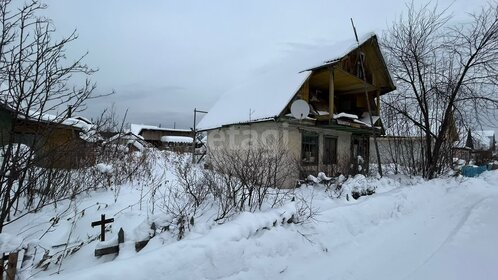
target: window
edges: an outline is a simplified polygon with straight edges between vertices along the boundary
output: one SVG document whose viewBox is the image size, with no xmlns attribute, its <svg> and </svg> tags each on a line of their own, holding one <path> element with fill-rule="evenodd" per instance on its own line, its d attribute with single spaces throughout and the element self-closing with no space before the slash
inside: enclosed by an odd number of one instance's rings
<svg viewBox="0 0 498 280">
<path fill-rule="evenodd" d="M 364 135 L 351 135 L 352 143 L 351 150 L 354 168 L 357 172 L 365 174 L 368 170 L 369 158 L 369 137 Z"/>
<path fill-rule="evenodd" d="M 318 135 L 308 134 L 303 134 L 302 137 L 302 162 L 306 164 L 317 164 L 318 162 Z"/>
<path fill-rule="evenodd" d="M 323 163 L 326 164 L 336 164 L 337 162 L 337 138 L 333 137 L 326 137 L 324 138 L 323 149 Z"/>
</svg>

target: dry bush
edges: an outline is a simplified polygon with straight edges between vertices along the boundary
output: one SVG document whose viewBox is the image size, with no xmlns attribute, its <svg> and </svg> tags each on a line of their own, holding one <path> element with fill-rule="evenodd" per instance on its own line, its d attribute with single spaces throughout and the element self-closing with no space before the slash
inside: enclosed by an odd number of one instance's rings
<svg viewBox="0 0 498 280">
<path fill-rule="evenodd" d="M 190 158 L 186 156 L 180 155 L 171 163 L 174 167 L 174 172 L 176 180 L 169 182 L 169 187 L 159 194 L 162 199 L 160 207 L 163 212 L 167 214 L 169 223 L 166 227 L 167 230 L 175 234 L 179 240 L 183 238 L 187 230 L 194 226 L 195 221 L 203 212 L 206 206 L 206 201 L 209 195 L 209 189 L 205 186 L 202 172 L 198 169 L 196 165 L 192 163 Z"/>
<path fill-rule="evenodd" d="M 217 221 L 223 220 L 240 211 L 252 211 L 261 210 L 264 205 L 271 207 L 278 205 L 288 191 L 284 189 L 297 170 L 295 161 L 287 150 L 281 147 L 269 147 L 259 146 L 248 149 L 235 150 L 223 149 L 211 151 L 209 160 L 212 170 L 208 170 L 204 172 L 204 180 L 207 186 L 214 198 L 219 208 Z"/>
</svg>

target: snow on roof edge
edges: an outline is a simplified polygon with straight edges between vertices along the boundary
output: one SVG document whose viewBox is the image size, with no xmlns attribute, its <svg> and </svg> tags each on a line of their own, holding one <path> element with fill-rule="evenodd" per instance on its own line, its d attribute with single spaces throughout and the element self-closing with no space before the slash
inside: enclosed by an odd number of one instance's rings
<svg viewBox="0 0 498 280">
<path fill-rule="evenodd" d="M 245 125 L 253 123 L 258 123 L 263 122 L 272 121 L 276 120 L 278 116 L 273 116 L 271 117 L 256 119 L 249 121 L 245 121 L 230 123 L 224 124 L 217 126 L 206 128 L 199 128 L 198 127 L 197 132 L 203 132 L 220 128 L 228 126 L 237 125 Z"/>
<path fill-rule="evenodd" d="M 355 41 L 340 54 L 336 55 L 336 56 L 326 60 L 321 64 L 306 69 L 300 72 L 304 72 L 309 71 L 329 65 L 337 62 L 351 52 L 355 50 L 360 46 L 364 44 L 369 40 L 374 37 L 378 37 L 377 36 L 375 32 L 367 32 L 359 38 L 359 44 Z"/>
<path fill-rule="evenodd" d="M 151 125 L 139 124 L 132 124 L 134 123 L 130 124 L 130 131 L 135 134 L 138 135 L 139 135 L 142 130 L 155 130 L 168 131 L 187 132 L 191 132 L 191 130 L 189 129 L 183 129 L 169 128 L 165 128 Z"/>
<path fill-rule="evenodd" d="M 182 136 L 162 136 L 160 139 L 161 142 L 166 143 L 191 143 L 193 142 L 193 138 L 192 137 Z"/>
</svg>

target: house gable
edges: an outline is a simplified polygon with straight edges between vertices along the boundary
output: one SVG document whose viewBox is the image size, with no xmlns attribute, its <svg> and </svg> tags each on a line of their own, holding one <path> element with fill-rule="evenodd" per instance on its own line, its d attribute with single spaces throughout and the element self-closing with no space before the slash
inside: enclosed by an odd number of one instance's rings
<svg viewBox="0 0 498 280">
<path fill-rule="evenodd" d="M 200 130 L 208 130 L 226 125 L 262 121 L 273 120 L 287 116 L 290 112 L 290 104 L 297 99 L 303 99 L 312 105 L 312 114 L 310 118 L 313 121 L 331 121 L 334 113 L 347 112 L 363 117 L 362 113 L 366 112 L 367 102 L 364 96 L 365 85 L 363 80 L 353 66 L 357 62 L 358 44 L 352 40 L 330 46 L 317 47 L 311 51 L 307 48 L 299 51 L 280 63 L 273 69 L 263 71 L 252 80 L 233 89 L 222 96 L 201 121 L 198 126 Z M 376 35 L 368 34 L 361 39 L 359 51 L 365 53 L 369 99 L 372 104 L 373 114 L 378 114 L 378 104 L 372 103 L 374 99 L 395 89 L 379 48 Z M 308 69 L 304 66 L 308 65 L 318 57 L 332 57 L 328 60 Z M 332 69 L 334 88 L 337 98 L 330 98 L 331 73 Z M 362 126 L 367 119 L 364 117 L 363 121 L 358 120 L 353 126 Z"/>
<path fill-rule="evenodd" d="M 376 35 L 372 35 L 362 42 L 359 47 L 352 49 L 343 56 L 307 70 L 311 72 L 308 78 L 301 86 L 298 91 L 280 114 L 281 118 L 290 117 L 290 107 L 293 101 L 300 99 L 305 100 L 310 106 L 310 115 L 308 119 L 319 125 L 328 125 L 340 130 L 354 131 L 358 129 L 369 129 L 370 125 L 370 115 L 375 126 L 383 127 L 379 117 L 380 109 L 380 96 L 385 94 L 395 89 L 394 85 L 379 48 Z M 359 64 L 360 58 L 365 61 L 365 78 Z M 365 90 L 369 95 L 366 99 Z M 368 106 L 368 101 L 370 105 L 370 112 Z"/>
</svg>

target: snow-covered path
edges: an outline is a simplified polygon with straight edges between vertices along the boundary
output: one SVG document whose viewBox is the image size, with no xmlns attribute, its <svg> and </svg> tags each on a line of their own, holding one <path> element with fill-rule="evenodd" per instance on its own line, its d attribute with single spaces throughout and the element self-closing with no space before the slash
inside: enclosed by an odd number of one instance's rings
<svg viewBox="0 0 498 280">
<path fill-rule="evenodd" d="M 398 219 L 390 219 L 356 236 L 348 245 L 330 250 L 326 258 L 317 258 L 310 264 L 297 263 L 296 270 L 302 270 L 298 277 L 291 276 L 287 279 L 296 279 L 301 276 L 311 275 L 315 279 L 496 279 L 498 275 L 498 240 L 498 196 L 496 192 L 486 194 L 467 190 L 464 195 L 461 190 L 452 189 L 445 193 L 434 192 L 436 199 L 427 199 L 427 203 L 417 200 L 420 204 L 413 209 L 404 208 L 402 202 L 398 213 L 402 213 Z M 322 273 L 325 266 L 330 273 Z M 423 195 L 431 195 L 427 191 Z M 376 204 L 375 200 L 370 203 Z"/>
<path fill-rule="evenodd" d="M 316 195 L 314 203 L 320 210 L 315 222 L 302 225 L 285 225 L 254 233 L 254 228 L 273 219 L 276 213 L 245 214 L 231 222 L 215 228 L 204 235 L 196 236 L 165 246 L 152 242 L 150 247 L 137 254 L 124 254 L 113 261 L 75 272 L 51 276 L 59 279 L 304 279 L 498 279 L 498 176 L 498 172 L 488 172 L 479 178 L 460 181 L 453 179 L 435 180 L 408 187 L 395 188 L 354 202 L 338 201 Z"/>
</svg>

